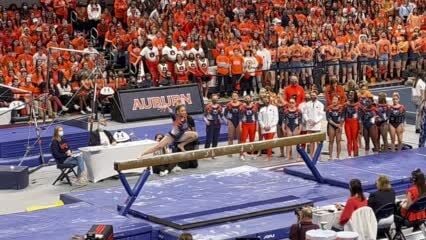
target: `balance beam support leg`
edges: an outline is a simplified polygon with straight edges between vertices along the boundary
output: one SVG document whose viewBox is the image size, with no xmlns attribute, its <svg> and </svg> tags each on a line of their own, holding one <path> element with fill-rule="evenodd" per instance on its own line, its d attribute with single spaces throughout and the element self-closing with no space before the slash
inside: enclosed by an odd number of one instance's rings
<svg viewBox="0 0 426 240">
<path fill-rule="evenodd" d="M 323 146 L 323 142 L 320 142 L 318 145 L 318 146 L 312 160 L 313 160 L 313 164 L 316 165 L 322 151 Z"/>
<path fill-rule="evenodd" d="M 125 203 L 125 206 L 119 210 L 119 214 L 123 216 L 126 216 L 129 210 L 134 202 L 137 198 L 141 191 L 144 185 L 148 179 L 150 175 L 150 170 L 151 169 L 147 168 L 142 173 L 138 179 L 138 180 L 133 188 L 134 189 L 130 189 L 130 186 L 124 174 L 120 172 L 119 173 L 119 177 L 125 189 L 129 196 L 128 197 Z"/>
<path fill-rule="evenodd" d="M 297 150 L 299 154 L 300 154 L 306 165 L 310 170 L 318 183 L 324 183 L 324 180 L 315 165 L 319 157 L 319 154 L 317 153 L 321 153 L 322 147 L 322 142 L 321 142 L 318 147 L 314 155 L 314 159 L 312 160 L 305 150 L 299 145 L 297 145 Z"/>
</svg>

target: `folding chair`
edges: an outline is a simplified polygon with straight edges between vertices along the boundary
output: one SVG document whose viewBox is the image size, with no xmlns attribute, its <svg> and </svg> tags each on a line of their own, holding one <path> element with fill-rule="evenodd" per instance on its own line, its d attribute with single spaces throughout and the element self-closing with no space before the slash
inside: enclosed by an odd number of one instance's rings
<svg viewBox="0 0 426 240">
<path fill-rule="evenodd" d="M 55 185 L 58 181 L 62 181 L 65 179 L 66 179 L 66 183 L 72 186 L 69 176 L 70 173 L 73 173 L 75 177 L 77 177 L 77 173 L 74 170 L 74 169 L 77 165 L 76 164 L 72 164 L 62 163 L 63 164 L 57 163 L 57 169 L 61 170 L 61 172 L 60 174 L 53 183 L 52 185 Z"/>
<path fill-rule="evenodd" d="M 415 226 L 419 226 L 423 229 L 422 230 L 424 237 L 426 237 L 426 233 L 424 229 L 426 226 L 425 227 L 426 222 L 426 218 L 420 219 L 418 219 L 414 221 L 409 221 L 408 216 L 413 213 L 416 214 L 414 213 L 426 212 L 426 196 L 423 196 L 416 200 L 409 208 L 404 216 L 395 216 L 396 229 L 396 233 L 394 237 L 393 236 L 393 240 L 400 239 L 406 240 L 406 238 L 402 231 L 403 227 L 407 227 L 407 228 Z"/>
<path fill-rule="evenodd" d="M 378 232 L 383 232 L 387 238 L 387 239 L 391 240 L 392 238 L 390 232 L 391 227 L 394 222 L 395 203 L 388 203 L 378 208 L 375 213 L 378 225 Z"/>
</svg>

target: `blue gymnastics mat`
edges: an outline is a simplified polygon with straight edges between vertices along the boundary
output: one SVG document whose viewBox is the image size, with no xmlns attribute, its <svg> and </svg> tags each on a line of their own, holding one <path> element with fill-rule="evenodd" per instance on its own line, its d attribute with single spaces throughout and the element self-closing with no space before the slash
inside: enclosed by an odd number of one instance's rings
<svg viewBox="0 0 426 240">
<path fill-rule="evenodd" d="M 199 174 L 169 179 L 150 181 L 146 184 L 141 194 L 132 207 L 131 214 L 135 216 L 179 229 L 186 229 L 220 223 L 224 221 L 234 221 L 239 219 L 292 210 L 299 206 L 311 204 L 316 201 L 322 201 L 348 195 L 347 190 L 306 180 L 288 175 L 246 166 L 205 174 Z M 120 187 L 61 194 L 61 200 L 68 204 L 83 201 L 104 208 L 116 211 L 117 205 L 123 204 L 127 196 L 125 190 Z"/>
<path fill-rule="evenodd" d="M 426 149 L 414 149 L 395 153 L 384 153 L 360 157 L 351 159 L 339 160 L 327 162 L 318 162 L 316 166 L 326 182 L 331 185 L 347 188 L 350 179 L 357 178 L 362 181 L 364 189 L 367 190 L 375 189 L 375 182 L 379 175 L 387 175 L 390 179 L 392 185 L 398 185 L 405 184 L 409 182 L 411 172 L 415 169 L 424 167 L 426 163 Z M 285 167 L 284 172 L 288 174 L 308 179 L 314 180 L 314 179 L 309 169 L 304 165 L 299 165 L 297 166 Z"/>
<path fill-rule="evenodd" d="M 187 231 L 192 234 L 194 239 L 219 239 L 224 240 L 226 239 L 247 238 L 268 239 L 275 240 L 289 238 L 289 234 L 291 225 L 297 222 L 297 218 L 293 212 L 290 213 L 284 213 L 267 216 L 262 217 L 231 222 L 200 228 L 194 228 Z M 179 235 L 185 231 L 178 230 L 168 227 L 161 229 L 159 235 L 161 240 L 175 240 L 179 239 Z"/>
<path fill-rule="evenodd" d="M 152 227 L 148 224 L 121 216 L 117 214 L 95 207 L 87 203 L 81 202 L 60 207 L 32 212 L 11 214 L 0 216 L 0 239 L 35 240 L 69 240 L 74 235 L 83 235 L 95 224 L 102 224 L 113 225 L 114 235 L 114 239 L 137 240 L 151 240 L 151 235 Z"/>
</svg>

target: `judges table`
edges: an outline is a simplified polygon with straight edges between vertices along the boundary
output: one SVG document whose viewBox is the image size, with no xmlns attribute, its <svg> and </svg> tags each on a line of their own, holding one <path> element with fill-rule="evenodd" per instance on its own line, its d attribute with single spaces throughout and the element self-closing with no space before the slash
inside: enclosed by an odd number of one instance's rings
<svg viewBox="0 0 426 240">
<path fill-rule="evenodd" d="M 87 168 L 88 179 L 92 182 L 97 182 L 104 179 L 117 175 L 117 173 L 114 169 L 114 162 L 126 161 L 138 158 L 145 150 L 155 145 L 157 143 L 152 140 L 143 140 L 137 141 L 123 143 L 119 143 L 115 145 L 103 146 L 94 146 L 78 148 L 81 152 Z M 126 173 L 131 172 L 135 172 L 139 173 L 142 169 L 132 169 L 127 171 L 123 171 Z"/>
<path fill-rule="evenodd" d="M 326 205 L 328 206 L 323 206 L 319 208 L 313 209 L 313 223 L 314 223 L 320 226 L 323 226 L 324 229 L 328 229 L 329 230 L 333 228 L 341 229 L 342 227 L 339 223 L 340 218 L 342 211 L 338 211 L 335 205 Z"/>
</svg>

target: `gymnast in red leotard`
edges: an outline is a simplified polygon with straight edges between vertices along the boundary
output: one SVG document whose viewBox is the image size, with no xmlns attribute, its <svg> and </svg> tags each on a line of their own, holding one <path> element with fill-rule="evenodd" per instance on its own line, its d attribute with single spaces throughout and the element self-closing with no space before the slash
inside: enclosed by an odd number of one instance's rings
<svg viewBox="0 0 426 240">
<path fill-rule="evenodd" d="M 173 120 L 173 126 L 171 131 L 166 135 L 164 137 L 158 144 L 146 150 L 141 156 L 141 158 L 146 155 L 156 152 L 173 143 L 178 143 L 177 147 L 183 152 L 185 151 L 185 145 L 194 141 L 198 138 L 197 132 L 190 129 L 188 125 L 188 116 L 184 105 L 177 105 L 175 112 L 167 106 L 161 109 L 168 109 L 170 113 Z"/>
</svg>

